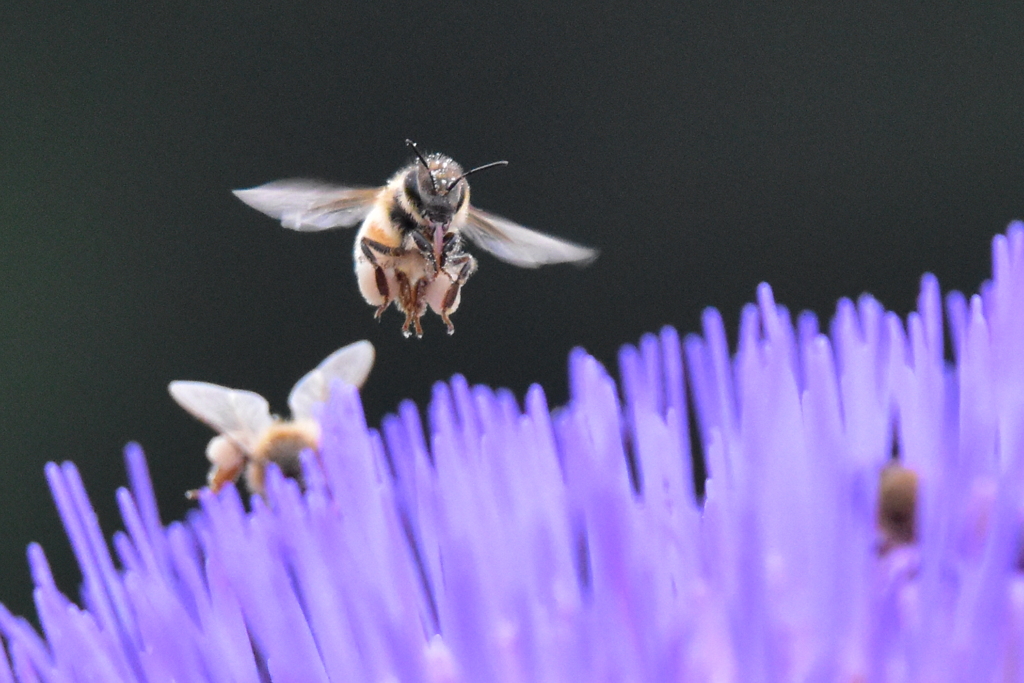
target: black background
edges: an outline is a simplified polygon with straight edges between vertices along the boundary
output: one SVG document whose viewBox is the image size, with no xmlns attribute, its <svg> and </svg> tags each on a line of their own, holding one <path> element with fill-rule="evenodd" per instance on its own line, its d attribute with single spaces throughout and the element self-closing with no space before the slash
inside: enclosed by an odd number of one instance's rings
<svg viewBox="0 0 1024 683">
<path fill-rule="evenodd" d="M 171 402 L 165 387 L 171 379 L 200 379 L 261 392 L 281 411 L 290 385 L 334 348 L 363 337 L 377 344 L 378 364 L 363 395 L 373 425 L 405 396 L 424 403 L 433 382 L 462 371 L 472 382 L 509 386 L 520 396 L 532 381 L 544 384 L 554 405 L 566 399 L 565 360 L 570 347 L 581 344 L 611 366 L 618 346 L 667 323 L 696 331 L 703 306 L 718 305 L 731 325 L 762 279 L 773 284 L 779 301 L 830 316 L 837 297 L 870 291 L 901 314 L 912 308 L 921 272 L 934 271 L 944 287 L 973 291 L 988 274 L 989 238 L 1024 211 L 1024 57 L 1021 9 L 933 3 L 825 3 L 817 9 L 793 9 L 771 2 L 532 4 L 271 3 L 255 1 L 144 3 L 96 1 L 0 10 L 0 421 L 4 475 L 0 480 L 0 599 L 18 613 L 32 612 L 24 548 L 31 539 L 42 541 L 64 586 L 73 591 L 78 579 L 42 474 L 44 461 L 73 459 L 80 467 L 107 534 L 119 527 L 113 489 L 124 482 L 120 448 L 134 438 L 147 449 L 165 521 L 180 518 L 188 507 L 181 492 L 204 481 L 207 431 Z M 381 183 L 409 158 L 406 136 L 471 166 L 505 157 L 511 164 L 473 179 L 474 203 L 531 226 L 601 248 L 602 256 L 590 269 L 518 270 L 482 255 L 449 339 L 433 315 L 421 341 L 402 339 L 394 310 L 378 325 L 353 285 L 350 230 L 305 235 L 284 230 L 239 202 L 228 191 L 294 175 L 370 185 Z"/>
</svg>

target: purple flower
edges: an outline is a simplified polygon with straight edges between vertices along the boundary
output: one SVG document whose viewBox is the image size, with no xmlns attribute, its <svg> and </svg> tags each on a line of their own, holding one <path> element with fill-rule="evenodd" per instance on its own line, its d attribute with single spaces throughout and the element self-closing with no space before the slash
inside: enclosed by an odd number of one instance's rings
<svg viewBox="0 0 1024 683">
<path fill-rule="evenodd" d="M 377 430 L 367 428 L 356 390 L 338 386 L 323 413 L 322 460 L 304 454 L 305 491 L 271 467 L 266 498 L 254 497 L 248 513 L 234 488 L 201 497 L 201 507 L 182 522 L 161 526 L 141 449 L 125 451 L 132 487 L 117 494 L 127 531 L 113 536 L 119 566 L 112 560 L 73 464 L 49 465 L 46 472 L 84 576 L 81 608 L 57 592 L 41 548 L 28 549 L 43 636 L 4 609 L 0 616 L 8 657 L 0 657 L 0 682 L 143 681 L 738 681 L 1024 681 L 1024 579 L 1019 569 L 1024 473 L 1024 225 L 1016 224 L 993 242 L 994 276 L 970 301 L 954 292 L 945 301 L 955 363 L 944 362 L 942 304 L 936 278 L 924 276 L 917 310 L 905 323 L 870 297 L 841 301 L 827 337 L 809 313 L 793 322 L 765 284 L 742 316 L 737 353 L 730 357 L 719 312 L 707 310 L 703 334 L 681 341 L 670 327 L 621 350 L 619 387 L 597 361 L 578 350 L 570 357 L 571 401 L 552 413 L 539 386 L 530 389 L 521 408 L 510 392 L 470 386 L 460 376 L 435 388 L 426 431 L 415 406 L 407 402 Z M 880 545 L 877 511 L 880 473 L 894 455 L 919 478 L 913 544 Z M 703 498 L 694 491 L 690 441 L 699 442 L 709 476 Z M 688 401 L 698 425 L 688 424 Z"/>
</svg>

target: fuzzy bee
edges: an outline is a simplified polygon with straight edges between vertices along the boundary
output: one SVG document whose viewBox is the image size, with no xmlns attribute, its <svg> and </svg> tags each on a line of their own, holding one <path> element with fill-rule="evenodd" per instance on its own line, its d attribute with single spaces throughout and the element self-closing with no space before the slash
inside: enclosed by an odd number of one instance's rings
<svg viewBox="0 0 1024 683">
<path fill-rule="evenodd" d="M 232 389 L 209 383 L 190 381 L 173 381 L 168 388 L 175 401 L 191 414 L 219 433 L 207 444 L 206 455 L 212 465 L 207 478 L 209 488 L 216 493 L 229 481 L 235 481 L 244 472 L 247 487 L 252 493 L 264 494 L 265 467 L 271 462 L 276 463 L 285 475 L 301 481 L 300 452 L 306 448 L 318 451 L 321 430 L 312 415 L 313 407 L 327 400 L 331 384 L 335 381 L 343 381 L 361 388 L 373 365 L 375 352 L 371 342 L 363 340 L 337 350 L 296 383 L 287 399 L 293 419 L 284 420 L 270 414 L 267 400 L 255 392 Z M 191 499 L 197 498 L 198 490 L 185 493 Z"/>
<path fill-rule="evenodd" d="M 280 221 L 284 227 L 299 231 L 315 231 L 361 224 L 354 245 L 355 271 L 360 291 L 379 317 L 393 303 L 405 316 L 403 335 L 422 337 L 421 319 L 428 307 L 440 316 L 450 335 L 455 331 L 450 316 L 459 306 L 462 287 L 477 269 L 477 260 L 465 250 L 464 239 L 506 262 L 526 269 L 554 263 L 588 264 L 598 255 L 596 250 L 540 233 L 470 205 L 468 175 L 507 163 L 501 160 L 466 171 L 446 154 L 422 154 L 413 142 L 405 141 L 416 153 L 416 158 L 400 170 L 381 188 L 334 186 L 303 180 L 284 180 L 233 192 L 246 204 Z"/>
<path fill-rule="evenodd" d="M 879 553 L 883 555 L 896 547 L 913 544 L 917 538 L 917 520 L 918 477 L 915 471 L 898 464 L 894 461 L 883 468 L 880 475 L 877 512 L 877 526 L 880 536 Z"/>
</svg>

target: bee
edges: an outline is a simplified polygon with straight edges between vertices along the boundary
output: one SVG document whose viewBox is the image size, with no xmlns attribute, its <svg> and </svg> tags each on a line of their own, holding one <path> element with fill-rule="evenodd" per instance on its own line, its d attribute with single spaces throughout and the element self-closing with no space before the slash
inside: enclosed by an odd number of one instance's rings
<svg viewBox="0 0 1024 683">
<path fill-rule="evenodd" d="M 287 399 L 293 419 L 285 420 L 271 415 L 267 400 L 255 392 L 233 389 L 209 383 L 192 381 L 172 381 L 167 388 L 173 399 L 188 412 L 214 429 L 218 434 L 207 444 L 206 455 L 211 464 L 207 479 L 209 489 L 216 494 L 227 482 L 236 481 L 243 472 L 248 490 L 264 495 L 265 469 L 270 462 L 276 463 L 285 475 L 302 482 L 299 454 L 306 448 L 318 451 L 321 429 L 312 414 L 313 407 L 327 400 L 331 383 L 336 380 L 362 387 L 373 365 L 375 352 L 371 342 L 363 340 L 343 347 L 332 354 L 295 384 Z M 196 499 L 198 490 L 186 492 L 188 499 Z"/>
<path fill-rule="evenodd" d="M 376 319 L 393 303 L 405 316 L 402 333 L 422 337 L 421 319 L 428 307 L 441 317 L 450 335 L 455 331 L 450 316 L 459 306 L 462 288 L 477 269 L 477 260 L 465 250 L 465 239 L 511 265 L 528 268 L 557 263 L 589 264 L 598 255 L 598 251 L 544 234 L 471 206 L 468 176 L 486 169 L 506 165 L 507 161 L 492 162 L 466 171 L 450 157 L 439 153 L 423 155 L 413 141 L 406 141 L 417 157 L 401 169 L 381 188 L 334 186 L 306 180 L 281 180 L 233 193 L 246 204 L 278 220 L 284 227 L 299 231 L 317 231 L 360 224 L 354 247 L 355 272 L 361 294 L 369 304 L 376 307 Z"/>
<path fill-rule="evenodd" d="M 917 538 L 916 514 L 918 493 L 918 475 L 912 470 L 894 462 L 885 466 L 881 471 L 877 511 L 877 525 L 881 538 L 879 552 L 883 555 L 895 547 L 913 544 Z"/>
</svg>

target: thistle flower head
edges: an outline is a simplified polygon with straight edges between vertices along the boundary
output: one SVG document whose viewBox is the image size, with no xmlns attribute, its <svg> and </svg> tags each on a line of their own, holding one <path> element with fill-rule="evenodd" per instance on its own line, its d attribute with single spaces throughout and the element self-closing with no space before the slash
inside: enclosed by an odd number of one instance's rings
<svg viewBox="0 0 1024 683">
<path fill-rule="evenodd" d="M 2 609 L 0 617 L 8 658 L 0 657 L 0 681 L 745 681 L 1024 681 L 1024 581 L 1019 570 L 1024 449 L 1024 226 L 1014 225 L 993 243 L 994 275 L 970 301 L 956 292 L 946 297 L 946 331 L 938 282 L 925 275 L 916 311 L 903 321 L 869 297 L 841 301 L 827 336 L 810 313 L 792 319 L 765 284 L 742 314 L 737 352 L 730 356 L 721 315 L 708 309 L 701 334 L 681 341 L 670 327 L 620 351 L 618 385 L 598 362 L 580 350 L 570 356 L 570 402 L 552 413 L 539 386 L 530 389 L 521 406 L 510 392 L 470 386 L 460 377 L 436 386 L 424 426 L 417 408 L 407 401 L 376 430 L 367 427 L 355 388 L 338 386 L 322 413 L 320 455 L 303 454 L 304 490 L 271 466 L 264 498 L 254 497 L 247 512 L 234 488 L 201 496 L 200 507 L 184 521 L 161 525 L 141 449 L 126 449 L 131 487 L 117 492 L 126 531 L 114 535 L 117 562 L 111 557 L 73 464 L 48 465 L 46 473 L 83 573 L 81 607 L 58 592 L 40 547 L 28 549 L 42 634 Z M 914 483 L 895 499 L 884 475 L 894 457 Z M 699 443 L 708 478 L 699 498 L 693 484 L 691 443 Z M 951 339 L 954 362 L 944 361 L 944 333 Z"/>
</svg>

